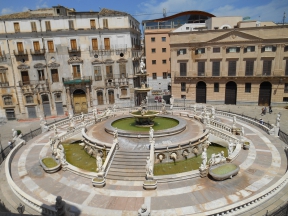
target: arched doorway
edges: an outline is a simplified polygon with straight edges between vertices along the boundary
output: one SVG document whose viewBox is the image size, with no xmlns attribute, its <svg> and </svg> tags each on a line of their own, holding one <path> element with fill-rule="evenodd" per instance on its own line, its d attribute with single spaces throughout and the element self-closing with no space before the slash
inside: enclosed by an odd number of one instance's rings
<svg viewBox="0 0 288 216">
<path fill-rule="evenodd" d="M 114 104 L 115 103 L 114 96 L 114 90 L 108 90 L 108 92 L 109 104 Z"/>
<path fill-rule="evenodd" d="M 103 96 L 103 92 L 102 91 L 98 91 L 97 93 L 97 97 L 98 105 L 103 105 L 104 103 Z"/>
<path fill-rule="evenodd" d="M 86 96 L 85 92 L 81 89 L 78 89 L 73 92 L 73 96 L 74 112 L 76 114 L 78 114 L 82 112 L 84 113 L 88 113 L 87 102 Z"/>
<path fill-rule="evenodd" d="M 227 83 L 226 82 L 225 95 L 225 104 L 236 104 L 237 98 L 237 84 L 235 82 L 231 81 Z"/>
<path fill-rule="evenodd" d="M 261 106 L 269 106 L 271 101 L 271 98 L 272 86 L 270 82 L 262 82 L 260 85 L 259 92 L 259 96 L 258 105 Z"/>
<path fill-rule="evenodd" d="M 196 86 L 196 103 L 206 103 L 206 83 L 202 81 L 201 81 L 197 83 Z"/>
</svg>

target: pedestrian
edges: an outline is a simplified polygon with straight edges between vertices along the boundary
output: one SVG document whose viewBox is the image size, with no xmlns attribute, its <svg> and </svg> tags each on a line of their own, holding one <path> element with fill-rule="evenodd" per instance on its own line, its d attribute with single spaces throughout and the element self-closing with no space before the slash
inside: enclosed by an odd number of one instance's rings
<svg viewBox="0 0 288 216">
<path fill-rule="evenodd" d="M 259 121 L 260 123 L 261 124 L 263 125 L 264 123 L 262 118 L 261 117 Z"/>
<path fill-rule="evenodd" d="M 269 113 L 270 115 L 273 111 L 272 110 L 271 104 L 269 107 Z"/>
<path fill-rule="evenodd" d="M 9 140 L 8 145 L 10 148 L 11 150 L 13 148 L 13 144 L 12 144 L 11 140 Z"/>
<path fill-rule="evenodd" d="M 264 107 L 264 115 L 266 115 L 267 109 L 268 108 Z"/>
<path fill-rule="evenodd" d="M 262 107 L 261 116 L 265 115 L 264 114 L 264 109 L 265 111 L 264 107 Z"/>
</svg>

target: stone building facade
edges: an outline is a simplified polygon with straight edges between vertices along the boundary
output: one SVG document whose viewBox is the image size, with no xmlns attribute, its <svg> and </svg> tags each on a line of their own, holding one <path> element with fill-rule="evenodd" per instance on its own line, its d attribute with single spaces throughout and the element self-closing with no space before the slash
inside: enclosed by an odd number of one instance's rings
<svg viewBox="0 0 288 216">
<path fill-rule="evenodd" d="M 140 35 L 139 22 L 129 14 L 104 8 L 99 12 L 80 12 L 60 6 L 0 16 L 0 116 L 12 119 L 35 118 L 41 116 L 62 115 L 68 112 L 78 113 L 91 111 L 94 106 L 111 106 L 115 103 L 120 106 L 134 105 L 134 87 L 139 85 L 134 75 L 139 71 L 139 62 L 141 53 L 140 46 Z"/>
<path fill-rule="evenodd" d="M 271 22 L 240 21 L 234 18 L 238 22 L 226 24 L 222 20 L 234 20 L 227 17 L 220 19 L 213 17 L 216 23 L 211 23 L 210 19 L 206 21 L 206 28 L 200 31 L 186 32 L 170 32 L 172 93 L 175 98 L 181 98 L 192 103 L 226 104 L 271 106 L 283 106 L 288 104 L 288 25 L 277 25 Z"/>
</svg>

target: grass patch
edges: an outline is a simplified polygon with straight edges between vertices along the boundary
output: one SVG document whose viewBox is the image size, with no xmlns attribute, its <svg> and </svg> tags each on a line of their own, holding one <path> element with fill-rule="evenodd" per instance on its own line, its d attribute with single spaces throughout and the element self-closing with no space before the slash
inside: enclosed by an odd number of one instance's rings
<svg viewBox="0 0 288 216">
<path fill-rule="evenodd" d="M 97 165 L 96 164 L 96 159 L 88 154 L 86 152 L 83 148 L 82 146 L 81 146 L 77 143 L 73 144 L 63 144 L 64 150 L 65 150 L 66 160 L 71 164 L 74 166 L 78 167 L 78 168 L 92 172 L 96 172 Z"/>
<path fill-rule="evenodd" d="M 43 159 L 42 160 L 43 164 L 48 168 L 52 168 L 57 166 L 58 165 L 56 161 L 52 158 L 45 158 Z"/>
<path fill-rule="evenodd" d="M 234 164 L 233 164 L 227 163 L 229 164 L 225 164 L 221 166 L 211 170 L 212 173 L 218 175 L 223 175 L 228 173 L 236 169 L 238 167 Z"/>
<path fill-rule="evenodd" d="M 131 131 L 146 132 L 147 132 L 151 129 L 148 127 L 137 127 L 135 121 L 136 120 L 132 117 L 127 117 L 129 118 L 120 119 L 113 122 L 112 125 L 113 127 L 117 127 L 118 129 Z M 155 117 L 154 121 L 154 125 L 153 128 L 155 131 L 160 130 L 168 129 L 177 126 L 179 123 L 179 121 L 175 119 L 162 117 Z"/>
<path fill-rule="evenodd" d="M 185 160 L 175 162 L 163 163 L 155 164 L 154 169 L 154 175 L 166 175 L 180 173 L 194 170 L 198 170 L 202 162 L 201 155 L 201 153 L 199 156 L 195 157 Z M 210 159 L 211 155 L 211 154 L 215 153 L 217 154 L 221 152 L 222 151 L 224 151 L 224 156 L 226 157 L 228 156 L 227 149 L 224 147 L 220 146 L 216 144 L 211 144 L 207 150 L 207 154 L 208 160 Z"/>
</svg>

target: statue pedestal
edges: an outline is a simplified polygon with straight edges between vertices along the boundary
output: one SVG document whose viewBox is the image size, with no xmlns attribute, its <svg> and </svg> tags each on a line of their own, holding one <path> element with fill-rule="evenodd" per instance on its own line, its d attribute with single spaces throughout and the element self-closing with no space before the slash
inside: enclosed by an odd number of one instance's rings
<svg viewBox="0 0 288 216">
<path fill-rule="evenodd" d="M 106 182 L 105 178 L 101 176 L 99 176 L 92 179 L 92 184 L 94 187 L 101 188 L 105 186 Z"/>
<path fill-rule="evenodd" d="M 205 168 L 201 167 L 199 169 L 201 179 L 202 178 L 207 177 L 208 173 L 208 167 L 206 166 Z"/>
<path fill-rule="evenodd" d="M 280 137 L 278 136 L 280 128 L 277 126 L 275 126 L 274 136 L 276 137 Z"/>
<path fill-rule="evenodd" d="M 147 190 L 155 190 L 157 187 L 157 181 L 152 179 L 148 179 L 148 178 L 147 176 L 147 180 L 145 180 L 143 184 L 143 188 Z"/>
</svg>

